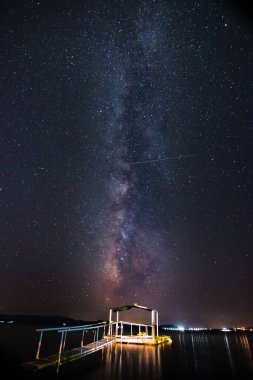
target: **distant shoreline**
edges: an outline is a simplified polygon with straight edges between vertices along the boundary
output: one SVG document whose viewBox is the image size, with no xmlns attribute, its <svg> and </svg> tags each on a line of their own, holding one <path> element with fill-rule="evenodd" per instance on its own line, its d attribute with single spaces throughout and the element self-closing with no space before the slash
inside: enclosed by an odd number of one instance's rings
<svg viewBox="0 0 253 380">
<path fill-rule="evenodd" d="M 102 322 L 102 320 L 96 321 L 89 321 L 77 320 L 70 318 L 59 316 L 53 316 L 31 315 L 25 315 L 19 314 L 21 315 L 9 314 L 0 314 L 0 327 L 2 323 L 3 325 L 8 324 L 15 323 L 29 324 L 48 325 L 52 326 L 55 325 L 59 326 L 60 325 L 64 325 L 73 326 L 78 325 L 91 324 L 95 322 Z"/>
<path fill-rule="evenodd" d="M 0 314 L 0 327 L 13 324 L 33 325 L 52 326 L 72 326 L 85 325 L 97 323 L 104 322 L 104 320 L 88 321 L 80 320 L 76 320 L 71 318 L 59 316 L 28 315 L 18 314 Z M 186 328 L 182 331 L 178 330 L 177 326 L 169 324 L 163 324 L 159 326 L 160 330 L 166 333 L 181 332 L 201 333 L 218 332 L 253 332 L 253 326 L 239 327 L 227 327 L 226 329 L 218 328 L 198 328 L 200 329 L 192 328 Z"/>
</svg>

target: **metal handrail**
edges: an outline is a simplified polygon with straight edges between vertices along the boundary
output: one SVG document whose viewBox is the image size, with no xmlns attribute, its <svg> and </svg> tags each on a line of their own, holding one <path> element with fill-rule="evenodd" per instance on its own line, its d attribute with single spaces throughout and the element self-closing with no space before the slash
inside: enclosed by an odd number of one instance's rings
<svg viewBox="0 0 253 380">
<path fill-rule="evenodd" d="M 103 327 L 110 326 L 114 324 L 116 324 L 116 322 L 101 322 L 99 323 L 90 325 L 72 326 L 51 328 L 37 329 L 36 331 L 40 333 L 40 334 L 37 351 L 36 354 L 36 359 L 37 361 L 40 357 L 40 352 L 42 343 L 43 333 L 55 331 L 61 334 L 60 344 L 58 354 L 58 369 L 59 369 L 62 351 L 64 351 L 67 335 L 68 332 L 81 331 L 84 333 L 85 330 L 96 330 L 94 334 L 94 341 L 95 343 L 98 339 L 98 332 L 101 327 Z M 84 334 L 82 334 L 81 343 L 81 347 L 83 347 L 83 342 Z"/>
<path fill-rule="evenodd" d="M 121 324 L 121 323 L 123 324 L 137 326 L 152 327 L 152 325 L 148 324 L 135 323 L 124 321 L 120 321 L 117 323 Z"/>
<path fill-rule="evenodd" d="M 66 331 L 78 330 L 89 329 L 95 328 L 99 326 L 99 327 L 103 327 L 103 326 L 108 324 L 108 322 L 100 322 L 100 323 L 89 325 L 72 326 L 60 327 L 50 328 L 36 329 L 37 332 L 55 331 L 59 332 Z"/>
</svg>

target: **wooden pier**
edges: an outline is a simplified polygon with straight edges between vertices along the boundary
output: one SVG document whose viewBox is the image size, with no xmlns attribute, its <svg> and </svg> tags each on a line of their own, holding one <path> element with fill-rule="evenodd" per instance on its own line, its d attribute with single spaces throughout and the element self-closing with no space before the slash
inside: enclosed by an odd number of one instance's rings
<svg viewBox="0 0 253 380">
<path fill-rule="evenodd" d="M 110 329 L 113 325 L 103 322 L 102 323 L 87 325 L 68 327 L 38 329 L 36 330 L 40 335 L 36 355 L 36 360 L 24 364 L 25 369 L 38 370 L 51 366 L 56 366 L 58 372 L 61 365 L 81 358 L 98 351 L 116 342 L 116 338 L 106 336 L 106 329 Z M 57 333 L 60 338 L 58 353 L 45 356 L 41 358 L 40 355 L 43 338 L 44 335 L 52 332 Z M 67 335 L 74 332 L 80 332 L 80 346 L 72 349 L 65 350 Z M 85 332 L 87 332 L 90 331 L 94 333 L 93 340 L 92 342 L 84 344 L 84 340 Z M 102 334 L 102 339 L 98 336 Z"/>
<path fill-rule="evenodd" d="M 167 336 L 159 336 L 158 316 L 158 312 L 157 310 L 136 304 L 132 305 L 128 305 L 114 308 L 110 310 L 109 317 L 109 331 L 108 338 L 113 337 L 116 339 L 116 343 L 120 343 L 144 345 L 156 345 L 167 342 L 168 343 L 172 343 L 171 337 Z M 119 320 L 119 312 L 126 311 L 133 308 L 142 309 L 151 312 L 151 324 L 146 324 L 136 323 Z M 116 321 L 112 320 L 113 313 L 116 313 Z"/>
<path fill-rule="evenodd" d="M 36 371 L 51 366 L 56 366 L 58 372 L 61 365 L 76 360 L 103 349 L 104 348 L 115 343 L 120 343 L 144 345 L 156 345 L 167 342 L 172 343 L 170 336 L 159 336 L 158 331 L 158 312 L 159 311 L 135 304 L 118 307 L 110 310 L 109 318 L 109 322 L 103 322 L 95 324 L 69 327 L 48 328 L 35 330 L 40 334 L 36 356 L 36 360 L 24 364 L 24 367 Z M 119 312 L 132 309 L 137 308 L 146 310 L 151 312 L 151 325 L 124 321 L 119 320 Z M 50 354 L 41 358 L 41 348 L 44 335 L 52 332 L 56 333 L 59 338 L 58 352 L 55 354 Z M 65 350 L 67 336 L 74 332 L 80 332 L 80 346 L 72 349 Z M 92 342 L 86 343 L 84 341 L 86 331 L 91 333 L 86 336 L 92 337 Z M 112 320 L 113 313 L 116 313 L 116 321 Z"/>
<path fill-rule="evenodd" d="M 59 359 L 59 353 L 40 358 L 34 361 L 25 363 L 24 367 L 34 370 L 39 370 L 51 366 L 56 366 L 59 368 L 60 365 L 71 362 L 72 361 L 77 360 L 83 357 L 98 351 L 116 342 L 116 340 L 112 338 L 108 338 L 106 339 L 102 339 L 98 341 L 85 345 L 85 346 L 65 351 L 61 354 Z"/>
</svg>

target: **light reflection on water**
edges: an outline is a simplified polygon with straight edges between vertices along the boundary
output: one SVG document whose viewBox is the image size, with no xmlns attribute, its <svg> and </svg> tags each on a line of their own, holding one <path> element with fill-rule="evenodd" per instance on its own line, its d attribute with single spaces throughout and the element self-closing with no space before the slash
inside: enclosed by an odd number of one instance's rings
<svg viewBox="0 0 253 380">
<path fill-rule="evenodd" d="M 130 344 L 117 344 L 117 345 L 109 347 L 103 352 L 102 360 L 107 375 L 105 378 L 121 379 L 126 377 L 126 370 L 129 375 L 129 378 L 131 378 L 131 373 L 135 379 L 140 379 L 161 378 L 161 357 L 162 347 L 142 346 L 138 346 Z"/>
<path fill-rule="evenodd" d="M 230 367 L 232 371 L 233 375 L 235 375 L 235 368 L 233 358 L 231 353 L 230 344 L 227 334 L 225 334 L 224 338 L 225 346 L 227 351 L 227 355 Z"/>
<path fill-rule="evenodd" d="M 252 353 L 250 348 L 249 341 L 247 335 L 244 335 L 239 337 L 240 343 L 244 354 L 246 358 L 252 359 Z"/>
<path fill-rule="evenodd" d="M 197 379 L 214 380 L 218 379 L 253 380 L 253 333 L 234 332 L 222 333 L 211 332 L 207 333 L 195 332 L 170 333 L 173 341 L 171 345 L 165 343 L 157 347 L 147 346 L 139 346 L 128 344 L 118 344 L 105 348 L 101 351 L 69 364 L 61 367 L 60 374 L 57 379 L 90 380 L 126 380 L 133 379 L 140 380 Z M 34 333 L 34 327 L 8 326 L 0 329 L 0 350 L 2 347 L 2 354 L 6 353 L 6 360 L 16 358 L 20 363 L 34 359 L 36 344 Z M 50 379 L 55 371 L 51 371 L 50 377 L 46 371 L 35 379 Z M 12 365 L 8 365 L 8 370 L 12 371 Z M 49 347 L 55 342 L 48 341 Z M 0 356 L 0 361 L 3 360 L 4 356 Z"/>
<path fill-rule="evenodd" d="M 207 364 L 211 365 L 208 363 L 210 359 L 209 350 L 209 343 L 208 338 L 206 335 L 200 334 L 195 334 L 191 333 L 191 342 L 193 357 L 194 369 L 194 373 L 198 373 L 201 369 L 204 363 L 205 367 Z M 203 359 L 205 360 L 200 360 L 200 356 Z"/>
<path fill-rule="evenodd" d="M 241 347 L 243 355 L 247 364 L 247 366 L 251 369 L 252 375 L 252 379 L 253 377 L 253 356 L 252 354 L 253 350 L 253 346 L 252 342 L 253 334 L 251 334 L 251 344 L 249 337 L 246 335 L 248 334 L 244 334 L 239 336 L 239 339 L 237 339 L 237 345 L 239 345 Z"/>
<path fill-rule="evenodd" d="M 232 333 L 228 334 L 218 333 L 209 334 L 201 333 L 179 333 L 172 336 L 173 342 L 171 346 L 167 344 L 157 347 L 126 345 L 116 345 L 104 351 L 103 362 L 105 371 L 103 379 L 127 379 L 129 378 L 155 380 L 173 378 L 198 379 L 216 379 L 220 378 L 237 379 L 253 379 L 253 357 L 252 353 L 253 341 L 253 335 L 242 334 L 240 335 Z"/>
<path fill-rule="evenodd" d="M 244 334 L 230 333 L 226 334 L 220 333 L 173 333 L 172 336 L 173 341 L 172 345 L 166 344 L 156 347 L 119 344 L 106 348 L 101 355 L 100 369 L 95 373 L 91 373 L 84 379 L 93 380 L 97 379 L 112 380 L 126 380 L 130 379 L 145 380 L 186 379 L 203 379 L 207 380 L 226 379 L 232 379 L 236 380 L 247 379 L 253 379 L 253 357 L 252 353 L 253 345 L 253 334 Z"/>
</svg>

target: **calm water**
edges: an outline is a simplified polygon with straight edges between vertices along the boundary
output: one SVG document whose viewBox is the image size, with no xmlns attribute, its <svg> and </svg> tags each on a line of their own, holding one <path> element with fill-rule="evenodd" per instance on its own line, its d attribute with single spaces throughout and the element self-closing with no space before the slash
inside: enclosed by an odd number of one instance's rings
<svg viewBox="0 0 253 380">
<path fill-rule="evenodd" d="M 186 333 L 171 333 L 173 341 L 172 345 L 165 344 L 158 347 L 127 345 L 114 345 L 87 357 L 62 367 L 57 377 L 80 380 L 121 380 L 134 379 L 138 380 L 191 379 L 253 379 L 253 333 Z M 36 343 L 35 327 L 12 326 L 0 326 L 1 371 L 7 368 L 9 373 L 20 374 L 19 364 L 24 361 L 28 361 L 34 358 Z M 40 371 L 36 378 L 41 379 L 48 379 L 56 376 L 54 370 Z M 26 372 L 27 379 L 33 376 Z"/>
</svg>

